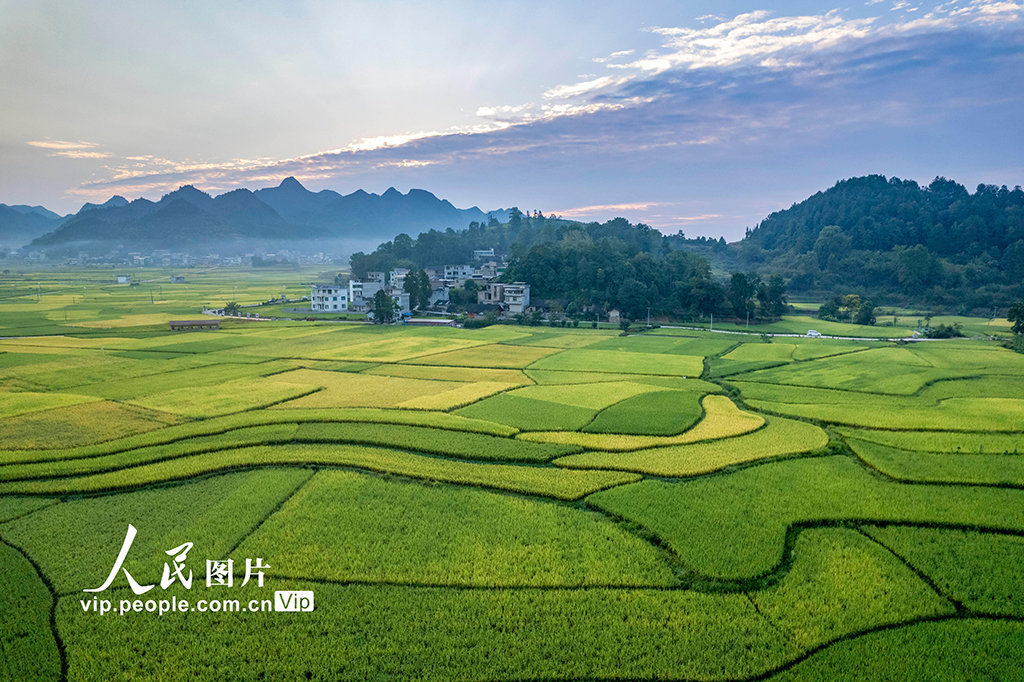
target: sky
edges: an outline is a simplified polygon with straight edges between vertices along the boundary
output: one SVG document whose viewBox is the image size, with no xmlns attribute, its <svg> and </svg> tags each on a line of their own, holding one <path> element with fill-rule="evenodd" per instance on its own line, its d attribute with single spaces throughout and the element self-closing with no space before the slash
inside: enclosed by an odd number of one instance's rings
<svg viewBox="0 0 1024 682">
<path fill-rule="evenodd" d="M 672 233 L 737 240 L 760 220 L 848 177 L 875 173 L 927 182 L 939 175 L 967 184 L 1024 185 L 1024 0 L 870 1 L 843 6 L 825 2 L 575 2 L 334 2 L 270 1 L 69 3 L 64 0 L 0 1 L 0 203 L 37 205 L 65 214 L 115 195 L 156 199 L 186 183 L 215 194 L 241 187 L 257 190 L 293 175 L 311 190 L 370 191 L 426 189 L 462 208 L 518 208 L 591 221 L 621 216 Z"/>
</svg>

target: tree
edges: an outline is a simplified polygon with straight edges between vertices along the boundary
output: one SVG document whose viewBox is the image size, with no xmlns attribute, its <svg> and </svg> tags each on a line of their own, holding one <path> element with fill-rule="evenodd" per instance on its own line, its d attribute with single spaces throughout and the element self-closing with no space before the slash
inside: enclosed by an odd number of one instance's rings
<svg viewBox="0 0 1024 682">
<path fill-rule="evenodd" d="M 854 323 L 861 325 L 874 325 L 876 321 L 875 310 L 875 306 L 872 300 L 866 300 L 861 303 L 854 313 L 853 318 Z"/>
<path fill-rule="evenodd" d="M 397 302 L 384 289 L 380 289 L 374 294 L 373 299 L 372 311 L 374 318 L 374 324 L 380 324 L 389 323 L 393 321 L 400 308 Z"/>
<path fill-rule="evenodd" d="M 738 318 L 743 319 L 749 314 L 755 312 L 754 298 L 757 294 L 760 283 L 760 277 L 753 273 L 747 274 L 736 272 L 731 275 L 728 292 L 728 298 L 734 314 Z"/>
<path fill-rule="evenodd" d="M 1011 305 L 1008 313 L 1008 321 L 1012 323 L 1011 331 L 1015 334 L 1019 335 L 1024 334 L 1024 300 L 1019 300 Z"/>
<path fill-rule="evenodd" d="M 231 316 L 238 315 L 240 311 L 238 303 L 236 301 L 232 301 L 227 303 L 224 307 L 224 314 Z"/>
<path fill-rule="evenodd" d="M 410 271 L 405 278 L 403 284 L 403 291 L 409 294 L 410 300 L 410 307 L 417 308 L 422 310 L 428 308 L 430 303 L 429 299 L 432 292 L 429 277 L 423 269 Z"/>
</svg>

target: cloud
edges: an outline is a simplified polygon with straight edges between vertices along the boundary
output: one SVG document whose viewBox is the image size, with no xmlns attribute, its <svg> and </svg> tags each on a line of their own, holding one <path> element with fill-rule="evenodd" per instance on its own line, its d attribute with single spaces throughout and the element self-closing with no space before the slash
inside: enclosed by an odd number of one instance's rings
<svg viewBox="0 0 1024 682">
<path fill-rule="evenodd" d="M 68 141 L 52 140 L 47 138 L 41 141 L 28 141 L 27 144 L 31 146 L 47 149 L 62 150 L 76 150 L 94 148 L 101 146 L 96 143 L 85 142 L 81 141 L 75 142 Z"/>
<path fill-rule="evenodd" d="M 625 203 L 585 206 L 555 211 L 554 213 L 561 217 L 570 218 L 581 218 L 588 217 L 598 214 L 606 214 L 618 212 L 628 212 L 645 211 L 651 207 L 670 205 L 662 202 L 633 202 L 631 203 Z"/>
<path fill-rule="evenodd" d="M 109 152 L 73 150 L 60 150 L 48 155 L 75 159 L 100 159 L 113 157 L 113 154 Z"/>
<path fill-rule="evenodd" d="M 551 88 L 540 94 L 540 102 L 481 106 L 476 110 L 480 125 L 367 137 L 315 154 L 282 159 L 172 160 L 137 154 L 112 167 L 107 176 L 76 188 L 75 195 L 95 196 L 114 191 L 126 194 L 166 191 L 190 181 L 211 191 L 278 181 L 292 174 L 304 181 L 367 176 L 373 173 L 419 173 L 427 169 L 521 165 L 531 171 L 566 163 L 613 164 L 631 158 L 632 168 L 662 163 L 676 169 L 733 158 L 782 158 L 810 145 L 829 145 L 837 135 L 894 130 L 924 131 L 955 108 L 983 108 L 1004 97 L 1003 107 L 1020 107 L 1019 71 L 1024 53 L 1024 38 L 1015 21 L 1024 4 L 975 0 L 949 3 L 911 21 L 895 16 L 846 19 L 839 12 L 778 18 L 767 12 L 749 12 L 704 28 L 652 28 L 664 40 L 661 48 L 628 62 L 605 63 L 610 73 Z M 667 210 L 657 217 L 664 224 L 689 224 L 727 220 L 711 206 L 672 215 Z M 587 212 L 644 211 L 661 203 L 583 205 L 559 213 L 583 217 Z M 89 152 L 94 143 L 43 142 L 52 150 Z M 624 50 L 611 55 L 620 59 L 632 51 Z M 73 148 L 52 145 L 88 145 Z"/>
</svg>

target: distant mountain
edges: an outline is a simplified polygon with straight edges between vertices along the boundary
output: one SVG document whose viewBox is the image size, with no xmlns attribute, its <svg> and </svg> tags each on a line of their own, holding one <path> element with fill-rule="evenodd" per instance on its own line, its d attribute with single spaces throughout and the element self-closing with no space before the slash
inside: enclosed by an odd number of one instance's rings
<svg viewBox="0 0 1024 682">
<path fill-rule="evenodd" d="M 187 184 L 154 202 L 142 198 L 129 203 L 121 197 L 115 197 L 101 205 L 88 204 L 56 230 L 33 241 L 31 246 L 38 248 L 89 242 L 116 242 L 139 248 L 180 248 L 224 242 L 254 240 L 283 240 L 308 238 L 313 236 L 310 230 L 294 227 L 248 190 L 240 189 L 214 197 Z"/>
<path fill-rule="evenodd" d="M 346 196 L 330 190 L 324 190 L 315 193 L 308 190 L 295 178 L 289 176 L 276 187 L 256 190 L 256 196 L 293 224 L 323 228 L 331 235 L 341 237 L 371 236 L 378 239 L 389 239 L 398 233 L 404 232 L 411 235 L 432 229 L 443 230 L 448 228 L 463 229 L 472 221 L 487 222 L 488 216 L 478 208 L 460 209 L 424 190 L 412 189 L 404 195 L 393 187 L 380 195 L 358 190 Z"/>
<path fill-rule="evenodd" d="M 294 178 L 287 178 L 276 187 L 257 190 L 239 189 L 214 197 L 188 184 L 154 202 L 141 198 L 130 202 L 121 196 L 114 196 L 102 204 L 86 203 L 77 214 L 60 223 L 53 223 L 48 234 L 35 233 L 31 248 L 49 250 L 89 244 L 117 245 L 140 250 L 158 248 L 175 249 L 235 246 L 246 248 L 259 244 L 281 244 L 301 240 L 378 242 L 393 238 L 398 233 L 416 234 L 434 229 L 464 229 L 473 221 L 487 223 L 489 216 L 476 207 L 460 209 L 424 190 L 412 189 L 406 195 L 391 187 L 380 196 L 360 190 L 346 196 L 330 190 L 311 192 Z M 22 222 L 42 217 L 26 218 L 24 213 L 12 211 Z M 507 215 L 507 211 L 497 211 L 494 215 L 499 219 Z"/>
<path fill-rule="evenodd" d="M 23 205 L 9 206 L 0 203 L 0 246 L 11 248 L 18 248 L 36 238 L 59 227 L 64 218 L 40 206 L 27 206 Z"/>
</svg>

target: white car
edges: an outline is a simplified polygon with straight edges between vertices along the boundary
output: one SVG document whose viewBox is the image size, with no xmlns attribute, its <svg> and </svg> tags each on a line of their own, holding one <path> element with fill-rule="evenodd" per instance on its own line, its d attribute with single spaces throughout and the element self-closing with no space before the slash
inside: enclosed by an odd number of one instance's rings
<svg viewBox="0 0 1024 682">
<path fill-rule="evenodd" d="M 815 330 L 809 330 L 806 334 L 807 337 L 815 338 L 819 338 L 823 336 L 822 335 L 821 333 Z"/>
</svg>

